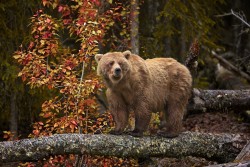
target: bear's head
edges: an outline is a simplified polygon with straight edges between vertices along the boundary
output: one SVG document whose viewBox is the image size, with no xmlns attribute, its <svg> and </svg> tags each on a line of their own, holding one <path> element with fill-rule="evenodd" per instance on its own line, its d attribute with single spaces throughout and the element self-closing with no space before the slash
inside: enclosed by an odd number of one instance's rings
<svg viewBox="0 0 250 167">
<path fill-rule="evenodd" d="M 111 84 L 116 84 L 118 83 L 124 78 L 131 68 L 131 65 L 129 59 L 131 55 L 131 53 L 130 51 L 127 51 L 123 52 L 112 52 L 104 54 L 97 54 L 95 57 L 96 60 L 98 64 L 97 70 L 97 74 L 101 76 L 107 81 L 113 83 Z"/>
</svg>

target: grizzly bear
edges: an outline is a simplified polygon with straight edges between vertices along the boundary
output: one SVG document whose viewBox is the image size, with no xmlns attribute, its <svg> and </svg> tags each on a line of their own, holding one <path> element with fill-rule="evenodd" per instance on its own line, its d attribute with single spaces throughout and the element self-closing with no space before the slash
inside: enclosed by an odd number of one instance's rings
<svg viewBox="0 0 250 167">
<path fill-rule="evenodd" d="M 192 79 L 190 72 L 186 67 L 175 60 L 171 58 L 157 58 L 145 60 L 129 51 L 123 52 L 112 52 L 104 54 L 98 54 L 94 57 L 98 63 L 97 70 L 98 75 L 102 76 L 107 88 L 106 94 L 109 105 L 109 108 L 115 123 L 115 128 L 109 133 L 114 134 L 122 134 L 124 131 L 128 123 L 129 113 L 133 111 L 135 116 L 135 127 L 133 131 L 128 133 L 133 136 L 142 136 L 144 131 L 147 129 L 151 118 L 151 113 L 160 111 L 164 112 L 166 122 L 164 127 L 158 134 L 162 136 L 170 138 L 178 136 L 182 129 L 182 121 L 186 106 L 191 93 Z"/>
</svg>

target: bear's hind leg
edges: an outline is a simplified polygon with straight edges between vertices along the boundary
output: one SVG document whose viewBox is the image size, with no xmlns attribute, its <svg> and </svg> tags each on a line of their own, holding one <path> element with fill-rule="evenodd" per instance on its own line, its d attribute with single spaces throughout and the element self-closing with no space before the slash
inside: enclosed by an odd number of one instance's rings
<svg viewBox="0 0 250 167">
<path fill-rule="evenodd" d="M 167 109 L 166 107 L 164 111 L 165 113 L 165 120 L 166 118 L 165 126 L 162 130 L 158 132 L 158 135 L 168 138 L 173 138 L 178 136 L 181 132 L 183 127 L 182 125 L 182 121 L 185 109 L 185 106 L 179 103 L 174 102 L 168 103 Z"/>
</svg>

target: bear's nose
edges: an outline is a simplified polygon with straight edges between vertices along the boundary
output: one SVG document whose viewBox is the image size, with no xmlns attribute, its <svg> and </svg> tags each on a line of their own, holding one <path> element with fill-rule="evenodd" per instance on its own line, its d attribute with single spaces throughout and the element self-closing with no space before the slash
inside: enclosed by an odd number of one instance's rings
<svg viewBox="0 0 250 167">
<path fill-rule="evenodd" d="M 120 75 L 121 71 L 121 69 L 119 68 L 115 68 L 115 75 Z"/>
</svg>

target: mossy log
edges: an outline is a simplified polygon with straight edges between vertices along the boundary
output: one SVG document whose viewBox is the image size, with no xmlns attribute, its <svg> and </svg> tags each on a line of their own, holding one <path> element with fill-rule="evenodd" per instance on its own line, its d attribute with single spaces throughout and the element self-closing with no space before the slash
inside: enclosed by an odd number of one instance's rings
<svg viewBox="0 0 250 167">
<path fill-rule="evenodd" d="M 222 163 L 234 160 L 242 148 L 242 142 L 244 142 L 238 135 L 226 134 L 215 134 L 217 135 L 195 132 L 184 132 L 178 138 L 170 139 L 154 136 L 145 136 L 141 138 L 137 138 L 127 135 L 118 135 L 120 136 L 100 134 L 96 135 L 80 134 L 59 134 L 47 137 L 29 139 L 25 139 L 17 141 L 0 142 L 0 163 L 8 162 L 29 161 L 36 161 L 51 156 L 49 155 L 72 154 L 84 154 L 95 155 L 138 158 L 149 157 L 175 157 L 179 158 L 185 156 L 193 156 L 216 160 Z"/>
<path fill-rule="evenodd" d="M 238 111 L 243 110 L 249 110 L 250 108 L 250 90 L 205 90 L 193 89 L 193 96 L 188 106 L 188 111 L 192 113 L 192 112 L 203 111 L 223 111 L 234 110 Z"/>
</svg>

